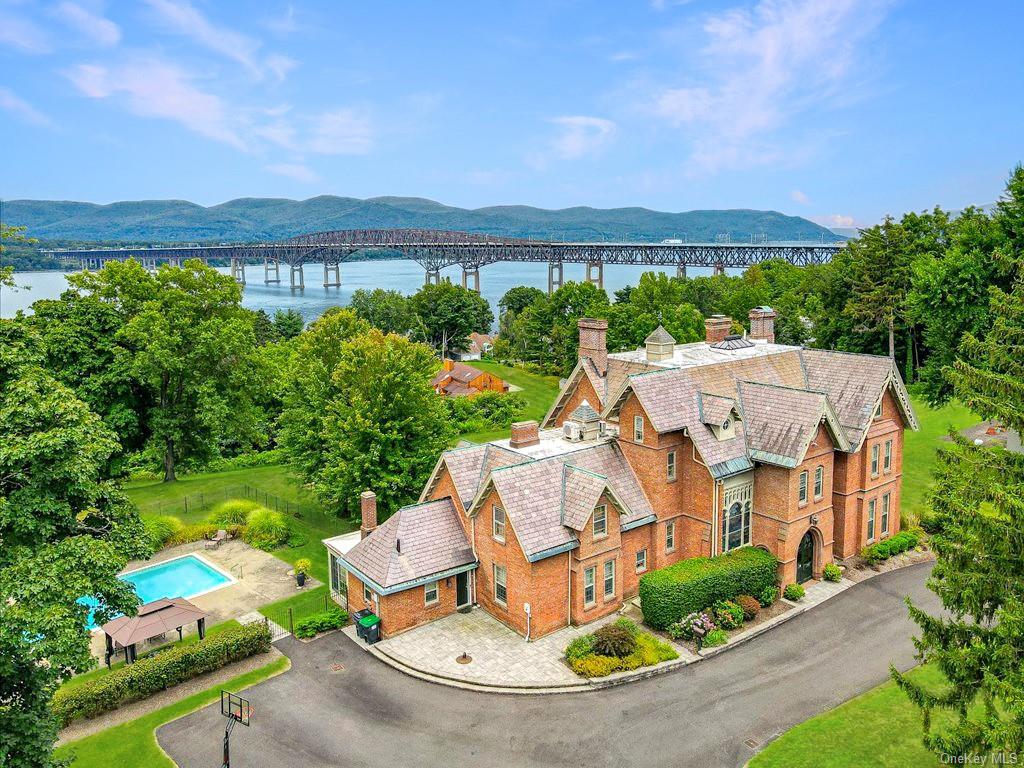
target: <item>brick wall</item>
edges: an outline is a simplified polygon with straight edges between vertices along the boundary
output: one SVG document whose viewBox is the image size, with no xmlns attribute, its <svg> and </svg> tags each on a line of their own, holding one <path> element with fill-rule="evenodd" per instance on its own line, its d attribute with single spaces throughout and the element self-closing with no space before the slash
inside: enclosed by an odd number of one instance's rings
<svg viewBox="0 0 1024 768">
<path fill-rule="evenodd" d="M 367 608 L 375 612 L 381 619 L 381 629 L 382 637 L 389 637 L 425 623 L 453 613 L 456 609 L 456 600 L 455 577 L 438 582 L 439 601 L 426 606 L 424 586 L 419 586 L 390 595 L 378 596 L 377 603 L 365 603 L 363 595 L 363 583 L 350 572 L 347 577 L 349 610 L 353 612 Z"/>
<path fill-rule="evenodd" d="M 586 373 L 581 373 L 580 379 L 574 388 L 568 399 L 551 426 L 561 427 L 575 409 L 585 400 L 596 410 L 600 411 L 603 407 L 602 401 L 598 396 Z"/>
<path fill-rule="evenodd" d="M 459 518 L 462 523 L 468 538 L 470 534 L 470 523 L 446 464 L 442 464 L 438 472 L 438 478 L 434 487 L 423 501 L 451 498 L 459 514 Z"/>
</svg>

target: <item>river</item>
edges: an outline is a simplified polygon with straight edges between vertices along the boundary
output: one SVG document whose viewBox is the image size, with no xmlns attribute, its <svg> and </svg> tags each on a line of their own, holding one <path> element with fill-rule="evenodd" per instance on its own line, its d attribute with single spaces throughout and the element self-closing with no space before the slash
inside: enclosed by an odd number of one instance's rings
<svg viewBox="0 0 1024 768">
<path fill-rule="evenodd" d="M 305 271 L 306 288 L 294 291 L 289 287 L 286 267 L 281 270 L 282 284 L 264 284 L 263 265 L 251 265 L 246 268 L 246 282 L 242 304 L 251 309 L 263 309 L 272 315 L 277 310 L 296 309 L 308 323 L 330 307 L 348 305 L 354 290 L 381 288 L 398 290 L 407 295 L 419 290 L 424 280 L 424 269 L 417 263 L 407 260 L 353 262 L 342 264 L 341 287 L 324 288 L 322 267 L 318 264 L 307 265 Z M 16 290 L 0 289 L 0 317 L 12 317 L 19 311 L 31 312 L 31 304 L 37 300 L 58 298 L 67 287 L 66 273 L 52 271 L 15 272 Z M 481 268 L 480 273 L 481 293 L 489 301 L 497 316 L 499 300 L 509 289 L 518 285 L 532 286 L 545 290 L 547 285 L 547 264 L 541 263 L 500 262 Z M 635 285 L 643 272 L 652 270 L 649 266 L 605 266 L 604 275 L 605 288 L 611 292 L 630 284 Z M 564 281 L 584 279 L 584 265 L 565 264 Z M 461 268 L 453 267 L 442 271 L 442 277 L 461 282 Z M 710 270 L 690 267 L 687 274 L 694 276 L 710 274 Z M 728 270 L 737 274 L 741 270 Z"/>
</svg>

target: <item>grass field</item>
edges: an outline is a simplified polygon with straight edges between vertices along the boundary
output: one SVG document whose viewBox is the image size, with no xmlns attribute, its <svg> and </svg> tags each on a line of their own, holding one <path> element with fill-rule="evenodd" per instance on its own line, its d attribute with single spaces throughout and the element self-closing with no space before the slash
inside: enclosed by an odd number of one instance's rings
<svg viewBox="0 0 1024 768">
<path fill-rule="evenodd" d="M 471 361 L 470 365 L 502 378 L 507 383 L 520 387 L 527 404 L 522 417 L 525 420 L 542 420 L 554 402 L 559 390 L 559 381 L 557 377 L 530 373 L 518 368 L 507 366 L 491 361 Z M 460 438 L 474 442 L 483 442 L 508 437 L 509 429 L 497 429 L 464 434 Z"/>
<path fill-rule="evenodd" d="M 195 694 L 135 720 L 113 727 L 58 748 L 55 754 L 56 759 L 73 759 L 73 768 L 109 768 L 113 766 L 136 766 L 174 768 L 175 764 L 158 745 L 154 730 L 165 724 L 218 700 L 222 688 L 238 692 L 287 670 L 291 666 L 287 657 L 282 657 L 267 665 Z"/>
<path fill-rule="evenodd" d="M 871 766 L 875 768 L 896 768 L 940 766 L 942 762 L 922 745 L 923 726 L 921 713 L 892 682 L 888 682 L 833 709 L 794 727 L 769 744 L 749 762 L 749 768 L 848 768 L 852 766 Z M 916 680 L 928 685 L 941 686 L 943 677 L 937 669 L 925 666 L 911 672 Z M 933 728 L 940 728 L 950 721 L 948 713 L 933 713 Z"/>
<path fill-rule="evenodd" d="M 936 450 L 943 445 L 942 437 L 951 429 L 959 430 L 977 423 L 980 419 L 967 408 L 959 403 L 950 403 L 939 409 L 933 409 L 921 400 L 913 398 L 913 406 L 921 428 L 917 432 L 906 431 L 904 441 L 903 472 L 903 485 L 901 501 L 901 515 L 905 523 L 916 524 L 926 506 L 927 493 L 932 484 L 932 473 L 935 466 Z"/>
</svg>

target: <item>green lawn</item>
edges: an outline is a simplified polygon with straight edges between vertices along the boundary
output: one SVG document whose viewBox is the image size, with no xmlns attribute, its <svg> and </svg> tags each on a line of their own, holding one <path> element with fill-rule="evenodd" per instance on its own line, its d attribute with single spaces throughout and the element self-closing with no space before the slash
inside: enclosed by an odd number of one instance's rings
<svg viewBox="0 0 1024 768">
<path fill-rule="evenodd" d="M 289 617 L 289 608 L 292 612 L 291 617 L 296 623 L 302 619 L 317 614 L 323 613 L 326 607 L 330 608 L 332 604 L 329 594 L 329 586 L 325 584 L 318 587 L 307 589 L 293 596 L 262 606 L 258 611 L 283 628 L 290 630 Z"/>
<path fill-rule="evenodd" d="M 750 761 L 749 768 L 849 768 L 853 766 L 871 766 L 875 768 L 895 768 L 941 766 L 940 760 L 922 746 L 922 715 L 892 681 L 888 681 L 880 686 L 785 732 Z M 942 675 L 936 668 L 924 666 L 910 673 L 919 681 L 936 686 L 942 685 Z M 933 728 L 939 728 L 950 721 L 948 713 L 933 713 Z"/>
<path fill-rule="evenodd" d="M 62 683 L 61 688 L 68 689 L 76 687 L 86 682 L 102 677 L 123 666 L 125 662 L 123 661 L 113 663 L 109 669 L 103 664 L 88 672 L 73 677 Z M 170 647 L 180 645 L 189 645 L 198 642 L 199 638 L 196 632 L 184 636 L 182 640 L 160 646 L 139 655 L 140 659 Z M 227 629 L 240 626 L 239 622 L 234 619 L 230 619 L 207 628 L 205 636 L 209 637 L 217 634 Z"/>
<path fill-rule="evenodd" d="M 283 656 L 267 665 L 195 694 L 135 720 L 113 727 L 58 748 L 55 755 L 58 759 L 74 758 L 71 764 L 75 768 L 109 768 L 113 766 L 137 766 L 174 768 L 175 764 L 158 745 L 155 734 L 157 728 L 218 700 L 222 688 L 238 692 L 287 670 L 290 666 L 289 660 Z"/>
<path fill-rule="evenodd" d="M 920 399 L 911 398 L 920 426 L 919 432 L 907 431 L 905 435 L 903 465 L 903 485 L 901 503 L 902 520 L 916 525 L 925 508 L 927 491 L 931 487 L 936 451 L 943 443 L 941 439 L 951 428 L 959 430 L 977 423 L 981 420 L 967 408 L 959 403 L 952 402 L 938 409 L 933 409 Z"/>
<path fill-rule="evenodd" d="M 559 381 L 558 377 L 535 374 L 527 372 L 522 369 L 503 365 L 492 361 L 470 361 L 470 365 L 502 378 L 507 383 L 520 387 L 527 404 L 522 417 L 525 420 L 542 420 L 556 399 L 559 389 Z M 474 442 L 483 442 L 508 437 L 509 429 L 497 429 L 464 434 L 460 438 Z"/>
<path fill-rule="evenodd" d="M 265 494 L 276 497 L 281 504 L 288 503 L 290 509 L 297 509 L 300 516 L 291 520 L 293 529 L 307 538 L 300 547 L 285 547 L 272 552 L 276 557 L 290 564 L 301 558 L 308 558 L 312 564 L 311 576 L 326 584 L 328 577 L 326 554 L 320 540 L 356 529 L 360 523 L 356 519 L 338 518 L 323 508 L 311 494 L 288 476 L 285 467 L 279 465 L 182 476 L 172 484 L 155 481 L 137 481 L 126 486 L 126 492 L 143 517 L 168 514 L 178 517 L 187 524 L 202 522 L 209 513 L 209 507 L 228 498 L 243 498 L 246 485 L 250 494 L 257 492 L 256 500 L 263 502 Z"/>
</svg>

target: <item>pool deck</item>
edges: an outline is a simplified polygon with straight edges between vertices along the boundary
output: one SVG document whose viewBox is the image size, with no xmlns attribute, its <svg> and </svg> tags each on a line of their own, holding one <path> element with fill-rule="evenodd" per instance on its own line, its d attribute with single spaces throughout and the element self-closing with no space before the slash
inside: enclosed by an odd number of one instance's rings
<svg viewBox="0 0 1024 768">
<path fill-rule="evenodd" d="M 236 580 L 232 583 L 188 599 L 207 614 L 207 626 L 238 618 L 268 603 L 292 596 L 299 591 L 289 565 L 270 554 L 251 547 L 240 540 L 226 540 L 216 549 L 205 549 L 203 541 L 194 542 L 161 550 L 148 561 L 131 561 L 124 571 L 133 571 L 194 552 Z M 99 659 L 103 658 L 104 640 L 101 632 L 94 632 L 92 638 L 92 653 Z M 176 640 L 176 633 L 171 633 L 138 649 L 141 654 L 152 647 Z M 321 583 L 309 576 L 302 591 L 317 587 Z M 196 631 L 194 625 L 184 629 L 185 634 Z"/>
</svg>

